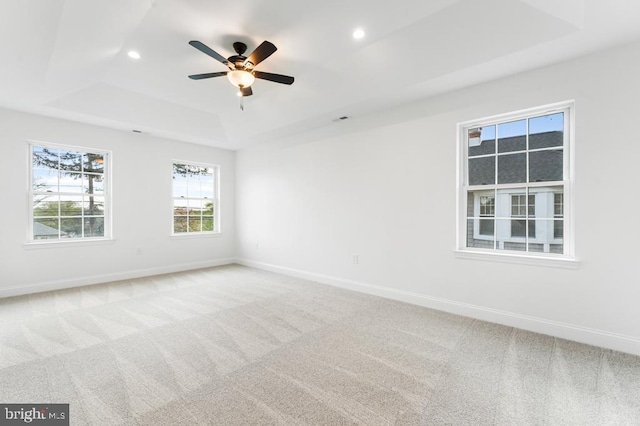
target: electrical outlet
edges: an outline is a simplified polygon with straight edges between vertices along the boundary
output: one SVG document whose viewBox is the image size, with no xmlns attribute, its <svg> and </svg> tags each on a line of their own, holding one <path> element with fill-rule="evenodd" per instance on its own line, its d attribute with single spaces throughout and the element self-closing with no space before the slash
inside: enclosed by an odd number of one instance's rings
<svg viewBox="0 0 640 426">
<path fill-rule="evenodd" d="M 136 252 L 136 255 L 142 255 L 142 249 L 140 248 L 138 248 Z"/>
<path fill-rule="evenodd" d="M 257 242 L 255 244 L 255 249 L 258 250 L 259 250 L 260 246 L 260 244 L 261 243 Z"/>
<path fill-rule="evenodd" d="M 353 253 L 352 256 L 352 263 L 354 264 L 358 264 L 359 262 L 359 255 L 357 253 Z"/>
</svg>

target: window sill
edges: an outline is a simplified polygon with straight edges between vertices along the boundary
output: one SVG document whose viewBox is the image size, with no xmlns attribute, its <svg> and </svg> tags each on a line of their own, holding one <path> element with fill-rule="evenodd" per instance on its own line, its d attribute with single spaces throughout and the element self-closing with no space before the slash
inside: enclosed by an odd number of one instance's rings
<svg viewBox="0 0 640 426">
<path fill-rule="evenodd" d="M 23 244 L 23 248 L 28 250 L 35 249 L 41 249 L 77 247 L 83 246 L 100 245 L 112 244 L 116 241 L 111 238 L 107 239 L 81 239 L 70 241 L 63 241 L 59 240 L 51 241 L 34 241 L 28 242 Z"/>
<path fill-rule="evenodd" d="M 477 260 L 493 262 L 498 262 L 557 268 L 568 269 L 578 269 L 580 265 L 579 261 L 574 259 L 557 257 L 545 257 L 526 255 L 486 252 L 480 252 L 464 250 L 454 250 L 454 256 L 459 259 Z"/>
<path fill-rule="evenodd" d="M 206 232 L 204 233 L 186 233 L 172 234 L 171 233 L 170 238 L 175 239 L 183 239 L 204 238 L 216 238 L 221 236 L 223 234 L 220 232 Z"/>
</svg>

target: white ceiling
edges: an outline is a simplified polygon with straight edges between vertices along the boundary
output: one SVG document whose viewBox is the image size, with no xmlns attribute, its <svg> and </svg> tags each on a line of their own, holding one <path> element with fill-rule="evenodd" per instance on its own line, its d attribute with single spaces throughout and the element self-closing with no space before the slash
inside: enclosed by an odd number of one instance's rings
<svg viewBox="0 0 640 426">
<path fill-rule="evenodd" d="M 640 38 L 640 0 L 326 0 L 313 2 L 290 0 L 89 0 L 1 0 L 0 5 L 0 106 L 126 130 L 140 130 L 154 135 L 235 150 L 253 144 L 337 124 L 332 120 L 343 115 L 356 117 L 440 93 L 560 61 Z M 233 54 L 232 43 L 239 40 L 248 44 L 248 54 L 265 39 L 277 45 L 278 51 L 257 66 L 258 70 L 295 76 L 292 87 L 256 79 L 253 96 L 244 99 L 245 110 L 241 112 L 235 89 L 224 77 L 197 81 L 188 79 L 186 75 L 226 70 L 223 65 L 188 45 L 189 40 L 199 40 L 226 57 Z M 367 31 L 364 39 L 356 40 L 350 35 L 357 26 Z M 136 61 L 127 56 L 129 50 L 139 51 L 143 58 Z"/>
</svg>

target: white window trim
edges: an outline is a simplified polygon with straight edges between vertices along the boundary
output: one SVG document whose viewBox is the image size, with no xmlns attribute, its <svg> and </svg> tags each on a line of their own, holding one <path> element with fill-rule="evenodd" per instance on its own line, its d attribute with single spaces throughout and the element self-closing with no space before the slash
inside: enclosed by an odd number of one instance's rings
<svg viewBox="0 0 640 426">
<path fill-rule="evenodd" d="M 113 155 L 112 151 L 103 149 L 88 147 L 55 143 L 29 139 L 27 142 L 27 166 L 28 180 L 27 203 L 28 220 L 26 240 L 22 248 L 29 249 L 73 247 L 91 245 L 109 244 L 115 241 L 113 237 L 112 216 L 112 169 Z M 89 152 L 95 152 L 104 154 L 106 159 L 104 168 L 106 176 L 105 183 L 106 189 L 103 195 L 105 200 L 105 210 L 104 214 L 105 234 L 103 237 L 89 237 L 65 240 L 61 239 L 55 240 L 33 240 L 33 167 L 32 150 L 33 146 L 43 146 L 54 147 L 58 149 L 68 149 Z"/>
<path fill-rule="evenodd" d="M 509 113 L 496 115 L 458 123 L 457 128 L 456 155 L 457 159 L 456 172 L 456 242 L 454 252 L 455 258 L 524 264 L 529 265 L 576 269 L 580 266 L 575 256 L 574 234 L 575 224 L 574 199 L 575 173 L 575 100 L 570 100 L 532 108 L 524 109 Z M 466 173 L 468 161 L 468 151 L 466 147 L 466 129 L 489 124 L 498 124 L 537 115 L 542 115 L 565 111 L 565 127 L 566 139 L 563 147 L 565 151 L 564 174 L 567 177 L 564 182 L 564 254 L 540 253 L 527 252 L 523 254 L 516 252 L 505 252 L 501 250 L 466 247 L 467 219 L 467 196 Z M 537 183 L 527 183 L 530 188 Z M 497 185 L 487 187 L 493 190 Z"/>
<path fill-rule="evenodd" d="M 84 239 L 78 239 L 70 241 L 50 241 L 52 240 L 40 242 L 35 240 L 32 242 L 27 242 L 23 244 L 23 248 L 28 250 L 35 249 L 46 249 L 51 248 L 72 247 L 83 246 L 102 245 L 113 244 L 116 240 L 112 238 L 88 238 Z"/>
<path fill-rule="evenodd" d="M 173 182 L 172 182 L 170 194 L 170 210 L 169 221 L 170 237 L 177 239 L 204 238 L 217 237 L 222 234 L 222 223 L 220 211 L 221 196 L 220 189 L 220 165 L 211 163 L 206 163 L 188 160 L 172 159 L 170 166 L 170 176 L 173 177 L 173 164 L 183 164 L 204 167 L 211 167 L 214 171 L 214 208 L 213 212 L 214 216 L 214 231 L 192 232 L 177 233 L 173 232 L 174 228 L 173 202 L 174 198 L 173 189 Z"/>
</svg>

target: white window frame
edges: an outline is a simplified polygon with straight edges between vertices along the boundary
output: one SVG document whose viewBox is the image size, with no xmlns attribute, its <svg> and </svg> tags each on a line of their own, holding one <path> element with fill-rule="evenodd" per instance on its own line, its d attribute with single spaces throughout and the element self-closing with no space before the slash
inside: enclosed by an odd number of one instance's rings
<svg viewBox="0 0 640 426">
<path fill-rule="evenodd" d="M 216 164 L 199 162 L 188 160 L 173 159 L 171 162 L 171 175 L 172 179 L 171 194 L 170 227 L 170 233 L 171 237 L 180 238 L 193 238 L 217 236 L 221 235 L 220 198 L 220 166 Z M 175 232 L 174 223 L 174 200 L 183 197 L 176 197 L 173 188 L 173 176 L 175 164 L 186 165 L 209 168 L 213 168 L 214 190 L 214 195 L 212 199 L 213 203 L 213 231 L 183 232 Z M 193 199 L 205 200 L 206 198 L 194 197 Z"/>
<path fill-rule="evenodd" d="M 579 264 L 575 257 L 574 232 L 573 189 L 574 185 L 575 101 L 565 101 L 557 103 L 463 122 L 457 124 L 457 198 L 456 243 L 454 254 L 459 258 L 570 268 L 577 268 Z M 513 184 L 498 184 L 482 186 L 468 186 L 468 155 L 467 138 L 469 129 L 498 124 L 560 112 L 564 112 L 563 169 L 563 182 L 528 182 Z M 545 186 L 563 186 L 564 215 L 563 220 L 564 233 L 563 240 L 564 254 L 513 251 L 500 249 L 467 247 L 468 190 L 495 192 L 497 197 L 498 190 L 506 191 L 512 188 L 531 190 L 532 194 L 536 192 L 536 188 Z M 474 234 L 478 234 L 480 226 L 474 226 Z M 494 200 L 497 210 L 499 200 Z"/>
<path fill-rule="evenodd" d="M 27 203 L 28 221 L 26 242 L 24 248 L 38 248 L 57 247 L 100 244 L 113 242 L 112 219 L 112 156 L 112 152 L 108 150 L 82 146 L 71 145 L 40 141 L 32 140 L 27 140 L 28 178 L 28 190 Z M 33 223 L 35 218 L 33 209 L 34 197 L 37 195 L 45 195 L 34 190 L 34 180 L 33 151 L 34 147 L 45 147 L 62 150 L 71 150 L 86 153 L 95 153 L 102 154 L 104 159 L 103 178 L 104 189 L 101 196 L 104 198 L 104 235 L 96 237 L 85 237 L 64 239 L 60 238 L 56 239 L 34 239 L 33 231 L 34 233 Z M 79 193 L 65 193 L 59 191 L 55 194 L 77 196 Z"/>
</svg>

